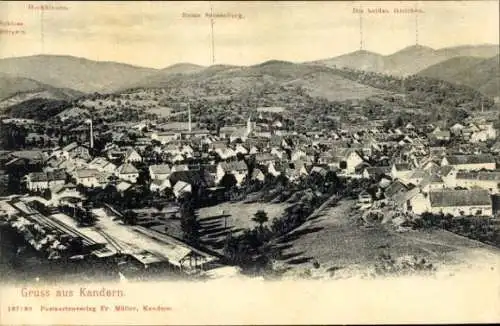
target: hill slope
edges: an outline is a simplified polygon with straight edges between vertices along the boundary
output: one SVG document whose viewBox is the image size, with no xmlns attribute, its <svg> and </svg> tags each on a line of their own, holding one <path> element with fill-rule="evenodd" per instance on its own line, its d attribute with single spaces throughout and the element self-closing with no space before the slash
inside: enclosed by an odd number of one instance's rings
<svg viewBox="0 0 500 326">
<path fill-rule="evenodd" d="M 383 71 L 384 67 L 384 57 L 381 55 L 373 52 L 362 50 L 357 51 L 353 52 L 333 58 L 329 59 L 315 61 L 314 63 L 326 64 L 324 65 L 340 68 L 345 67 L 352 68 L 356 67 L 357 69 L 369 71 Z"/>
<path fill-rule="evenodd" d="M 499 45 L 485 44 L 481 45 L 467 45 L 452 47 L 444 48 L 437 50 L 437 52 L 446 54 L 446 56 L 451 57 L 460 57 L 469 56 L 483 58 L 490 58 L 499 54 L 500 52 Z"/>
<path fill-rule="evenodd" d="M 383 91 L 344 78 L 338 75 L 335 70 L 321 65 L 303 64 L 297 64 L 284 61 L 273 60 L 247 67 L 224 65 L 211 66 L 190 74 L 157 74 L 150 78 L 146 78 L 135 84 L 134 88 L 140 89 L 157 88 L 167 88 L 185 96 L 200 96 L 204 97 L 223 96 L 243 96 L 259 92 L 265 93 L 271 90 L 302 87 L 311 97 L 324 97 L 331 100 L 340 100 L 360 98 L 383 93 Z"/>
<path fill-rule="evenodd" d="M 485 59 L 470 57 L 456 57 L 432 66 L 420 72 L 419 75 L 444 80 L 449 82 L 466 85 L 471 87 L 489 96 L 500 96 L 500 56 L 497 55 L 491 58 Z"/>
<path fill-rule="evenodd" d="M 80 95 L 83 93 L 67 88 L 56 88 L 50 85 L 45 84 L 32 79 L 26 78 L 0 73 L 0 100 L 7 99 L 17 95 L 32 93 L 44 93 L 51 94 L 50 97 L 57 97 L 63 99 L 75 97 Z"/>
<path fill-rule="evenodd" d="M 31 79 L 3 74 L 0 73 L 0 114 L 4 113 L 8 107 L 14 106 L 24 102 L 37 99 L 42 100 L 69 101 L 83 95 L 81 92 L 66 88 L 57 88 Z"/>
<path fill-rule="evenodd" d="M 138 67 L 121 63 L 107 62 L 102 62 L 69 56 L 49 55 L 37 55 L 33 56 L 0 59 L 0 72 L 31 79 L 50 85 L 57 88 L 69 88 L 84 92 L 105 92 L 112 91 L 121 87 L 126 84 L 131 80 L 139 79 L 156 72 L 156 69 Z"/>
<path fill-rule="evenodd" d="M 414 45 L 405 48 L 395 53 L 385 57 L 384 62 L 385 62 L 384 71 L 386 73 L 398 76 L 412 75 L 425 68 L 446 59 L 446 56 L 429 47 L 418 45 Z"/>
</svg>

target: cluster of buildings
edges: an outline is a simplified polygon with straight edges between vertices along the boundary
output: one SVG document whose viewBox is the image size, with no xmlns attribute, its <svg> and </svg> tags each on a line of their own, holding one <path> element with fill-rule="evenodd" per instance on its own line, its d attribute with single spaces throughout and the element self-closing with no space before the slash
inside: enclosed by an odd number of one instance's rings
<svg viewBox="0 0 500 326">
<path fill-rule="evenodd" d="M 491 197 L 499 192 L 500 171 L 497 171 L 497 156 L 500 151 L 500 143 L 495 143 L 496 133 L 493 123 L 486 120 L 468 119 L 449 128 L 427 125 L 419 126 L 409 123 L 399 128 L 386 129 L 381 121 L 368 121 L 362 125 L 345 125 L 335 130 L 310 131 L 302 133 L 287 130 L 278 115 L 273 114 L 271 119 L 261 112 L 255 123 L 250 117 L 246 124 L 221 127 L 217 132 L 193 128 L 190 121 L 185 129 L 164 124 L 156 124 L 149 121 L 122 123 L 113 126 L 106 132 L 123 136 L 131 130 L 135 135 L 124 144 L 123 137 L 114 136 L 97 156 L 93 150 L 92 124 L 86 126 L 88 143 L 76 142 L 31 154 L 41 158 L 41 170 L 27 172 L 24 178 L 27 189 L 35 191 L 71 189 L 78 185 L 102 189 L 112 182 L 119 191 L 128 191 L 142 178 L 153 192 L 172 191 L 175 196 L 192 191 L 193 187 L 201 185 L 208 188 L 222 186 L 229 175 L 238 187 L 249 181 L 264 181 L 268 176 L 286 178 L 291 182 L 296 182 L 313 173 L 324 174 L 332 170 L 339 176 L 377 180 L 382 196 L 372 196 L 372 201 L 383 198 L 392 202 L 400 209 L 416 213 L 446 211 L 478 215 L 490 215 L 494 212 Z M 23 155 L 6 153 L 7 165 L 23 159 Z M 446 206 L 448 198 L 456 198 Z M 370 201 L 365 193 L 363 201 Z M 441 207 L 456 207 L 451 209 Z"/>
</svg>

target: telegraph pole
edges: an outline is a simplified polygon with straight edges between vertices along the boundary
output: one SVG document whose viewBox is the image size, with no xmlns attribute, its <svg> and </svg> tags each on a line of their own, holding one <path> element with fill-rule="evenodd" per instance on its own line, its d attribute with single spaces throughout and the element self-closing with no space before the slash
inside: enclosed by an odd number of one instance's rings
<svg viewBox="0 0 500 326">
<path fill-rule="evenodd" d="M 415 14 L 415 44 L 418 45 L 419 43 L 419 33 L 418 16 L 418 5 L 416 2 L 415 9 L 416 9 Z"/>
<path fill-rule="evenodd" d="M 213 9 L 211 1 L 210 4 L 210 9 L 211 15 L 210 19 L 211 31 L 211 40 L 212 64 L 215 64 L 215 55 L 214 36 L 214 23 L 215 23 L 213 15 Z"/>
<path fill-rule="evenodd" d="M 41 10 L 40 8 L 40 32 L 41 50 L 41 54 L 43 54 L 45 53 L 44 48 L 44 12 L 43 5 Z"/>
<path fill-rule="evenodd" d="M 360 50 L 363 50 L 363 22 L 362 18 L 363 11 L 360 5 L 359 15 L 359 19 L 360 37 Z"/>
</svg>

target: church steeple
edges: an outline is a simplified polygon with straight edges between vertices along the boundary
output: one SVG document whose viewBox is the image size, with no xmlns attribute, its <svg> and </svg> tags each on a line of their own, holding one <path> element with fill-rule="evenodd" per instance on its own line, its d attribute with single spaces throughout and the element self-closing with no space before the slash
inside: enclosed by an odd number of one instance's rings
<svg viewBox="0 0 500 326">
<path fill-rule="evenodd" d="M 247 121 L 247 136 L 251 134 L 253 130 L 253 127 L 251 119 L 251 115 L 250 115 Z"/>
</svg>

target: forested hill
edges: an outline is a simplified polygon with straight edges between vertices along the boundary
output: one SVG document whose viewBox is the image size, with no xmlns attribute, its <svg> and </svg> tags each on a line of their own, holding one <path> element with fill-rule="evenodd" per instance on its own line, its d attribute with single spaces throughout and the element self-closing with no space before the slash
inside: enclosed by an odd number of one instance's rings
<svg viewBox="0 0 500 326">
<path fill-rule="evenodd" d="M 491 108 L 494 104 L 491 98 L 472 88 L 466 85 L 460 85 L 438 79 L 415 75 L 404 78 L 396 77 L 378 73 L 368 72 L 345 68 L 336 70 L 342 77 L 376 88 L 396 93 L 407 95 L 409 101 L 417 102 L 430 109 L 437 106 L 444 107 L 462 107 L 472 110 L 479 110 L 483 104 L 485 109 Z"/>
<path fill-rule="evenodd" d="M 499 55 L 486 59 L 471 57 L 459 57 L 448 60 L 432 66 L 419 73 L 419 75 L 445 80 L 450 82 L 469 86 L 489 96 L 500 96 L 500 57 Z"/>
</svg>

